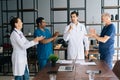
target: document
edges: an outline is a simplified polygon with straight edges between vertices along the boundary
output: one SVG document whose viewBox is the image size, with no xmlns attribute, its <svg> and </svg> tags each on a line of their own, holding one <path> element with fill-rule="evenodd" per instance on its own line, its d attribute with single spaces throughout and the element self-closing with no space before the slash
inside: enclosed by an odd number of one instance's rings
<svg viewBox="0 0 120 80">
<path fill-rule="evenodd" d="M 97 64 L 94 62 L 82 62 L 79 64 L 84 65 L 92 65 L 90 66 L 95 65 Z"/>
<path fill-rule="evenodd" d="M 72 60 L 58 60 L 57 63 L 64 64 L 72 64 Z"/>
<path fill-rule="evenodd" d="M 95 65 L 97 64 L 94 62 L 87 62 L 84 60 L 77 60 L 76 59 L 75 64 L 86 65 L 92 65 L 90 66 Z M 57 63 L 64 64 L 73 64 L 73 61 L 71 60 L 58 60 Z"/>
</svg>

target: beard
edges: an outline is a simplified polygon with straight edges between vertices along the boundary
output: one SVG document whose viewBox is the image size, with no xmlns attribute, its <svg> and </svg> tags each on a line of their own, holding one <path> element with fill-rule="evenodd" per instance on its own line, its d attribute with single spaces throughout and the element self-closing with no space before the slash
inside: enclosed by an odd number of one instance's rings
<svg viewBox="0 0 120 80">
<path fill-rule="evenodd" d="M 102 26 L 105 26 L 107 24 L 104 22 L 102 22 Z"/>
</svg>

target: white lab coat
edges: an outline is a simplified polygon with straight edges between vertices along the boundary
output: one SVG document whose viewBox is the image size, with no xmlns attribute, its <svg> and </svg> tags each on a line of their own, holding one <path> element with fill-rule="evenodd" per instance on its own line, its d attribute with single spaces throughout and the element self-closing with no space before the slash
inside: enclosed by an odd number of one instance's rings
<svg viewBox="0 0 120 80">
<path fill-rule="evenodd" d="M 22 76 L 24 73 L 26 65 L 28 69 L 27 57 L 27 54 L 26 49 L 39 43 L 35 43 L 34 41 L 28 41 L 24 36 L 22 32 L 16 29 L 11 33 L 11 34 L 10 38 L 13 49 L 12 58 L 12 63 L 13 75 L 16 76 Z"/>
<path fill-rule="evenodd" d="M 73 23 L 71 23 L 67 26 L 66 27 L 64 32 L 63 39 L 66 41 L 68 41 L 68 46 L 67 51 L 68 57 L 66 58 L 71 59 L 75 59 L 77 55 L 77 59 L 84 59 L 85 58 L 84 49 L 85 48 L 87 50 L 89 50 L 89 44 L 88 37 L 84 35 L 88 34 L 87 33 L 84 25 L 78 22 L 78 24 L 76 25 Z M 73 25 L 73 29 L 69 32 L 67 32 L 71 24 L 72 27 Z"/>
</svg>

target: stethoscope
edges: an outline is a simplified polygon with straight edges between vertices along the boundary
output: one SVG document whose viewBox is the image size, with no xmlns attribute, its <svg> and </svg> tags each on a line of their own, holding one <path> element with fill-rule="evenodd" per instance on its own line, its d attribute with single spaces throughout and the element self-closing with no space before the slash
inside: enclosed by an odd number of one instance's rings
<svg viewBox="0 0 120 80">
<path fill-rule="evenodd" d="M 22 35 L 20 34 L 14 29 L 14 30 L 20 37 L 21 39 L 22 37 Z"/>
<path fill-rule="evenodd" d="M 73 23 L 72 24 L 71 26 L 77 27 L 79 25 L 77 23 L 77 25 Z M 82 30 L 82 26 L 80 24 L 79 29 L 81 32 Z M 77 29 L 79 28 L 75 28 Z M 79 30 L 75 30 L 77 31 Z"/>
</svg>

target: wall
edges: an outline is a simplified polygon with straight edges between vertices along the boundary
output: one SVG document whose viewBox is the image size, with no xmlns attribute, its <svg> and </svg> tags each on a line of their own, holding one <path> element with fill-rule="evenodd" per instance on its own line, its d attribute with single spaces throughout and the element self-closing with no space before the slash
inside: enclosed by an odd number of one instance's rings
<svg viewBox="0 0 120 80">
<path fill-rule="evenodd" d="M 8 14 L 8 18 L 6 16 L 7 13 L 3 13 L 3 18 L 4 16 L 3 20 L 3 23 L 5 23 L 9 22 L 10 20 L 11 15 L 12 16 L 16 16 L 17 14 L 12 12 Z M 17 0 L 8 0 L 8 9 L 12 10 L 10 9 L 16 9 L 16 4 L 17 6 L 16 1 Z M 2 3 L 3 7 L 3 10 L 7 9 L 6 8 L 5 1 L 3 0 L 3 5 Z M 7 35 L 7 31 L 6 33 L 7 29 L 7 27 L 4 26 L 4 33 L 5 35 L 3 36 Z M 1 16 L 2 16 L 0 12 L 0 26 L 2 25 L 1 22 L 2 24 L 1 20 Z M 0 46 L 2 43 L 2 37 L 1 35 L 0 38 L 1 36 L 0 42 Z M 10 31 L 11 27 L 9 25 L 8 27 L 8 31 Z M 0 33 L 2 36 L 2 28 L 0 28 L 1 32 L 0 30 Z M 1 1 L 0 0 L 0 5 L 1 5 Z M 4 40 L 7 41 L 7 39 Z M 1 8 L 0 11 L 1 13 Z M 6 20 L 8 19 L 8 21 Z M 0 7 L 1 7 L 1 6 L 0 6 Z"/>
<path fill-rule="evenodd" d="M 44 17 L 47 22 L 50 22 L 50 0 L 38 0 L 38 4 L 39 2 L 38 7 L 38 12 L 39 12 L 38 16 L 40 17 Z"/>
<path fill-rule="evenodd" d="M 87 0 L 87 23 L 90 23 L 91 19 L 91 17 L 92 19 L 94 14 L 94 17 L 95 21 L 100 20 L 100 17 L 97 17 L 95 16 L 99 16 L 100 12 L 98 11 L 102 11 L 97 9 L 99 8 L 100 10 L 100 0 L 99 0 L 99 4 L 98 5 L 98 0 Z M 41 16 L 45 18 L 46 22 L 50 22 L 50 0 L 38 0 L 38 14 L 39 12 L 38 16 L 40 17 Z M 66 11 L 61 12 L 57 11 L 59 12 L 55 12 L 55 19 L 56 23 L 58 20 L 58 22 L 60 21 L 64 22 L 62 21 L 67 21 L 66 15 L 67 17 Z M 71 4 L 70 5 L 71 9 L 73 7 L 84 7 L 84 0 L 70 0 Z M 55 7 L 66 7 L 67 5 L 67 0 L 54 0 Z M 23 22 L 26 23 L 25 21 L 29 22 L 33 22 L 34 21 L 30 21 L 33 20 L 33 16 L 30 16 L 34 14 L 32 13 L 24 13 L 24 18 Z M 33 1 L 34 0 L 28 0 L 30 1 L 24 0 L 22 1 L 24 1 L 23 6 L 23 8 L 32 8 L 33 4 L 32 5 Z M 55 31 L 59 31 L 62 35 L 64 30 L 64 29 L 67 24 L 62 24 L 64 25 L 55 25 Z M 34 30 L 32 27 L 31 29 L 29 28 L 34 26 L 32 25 L 25 25 L 24 28 L 24 34 L 28 34 L 29 30 L 32 34 L 34 31 Z M 12 0 L 8 1 L 9 5 L 8 4 L 9 8 L 10 9 L 16 9 L 16 0 Z M 80 20 L 85 20 L 84 17 L 84 11 L 80 11 L 79 13 L 80 17 L 79 15 Z M 8 16 L 10 17 L 11 15 L 15 15 L 16 17 L 16 14 L 14 13 L 12 13 Z M 98 6 L 96 4 L 97 2 Z M 95 12 L 96 10 L 97 14 Z M 0 24 L 1 26 L 1 21 Z M 1 45 L 1 40 L 0 43 Z M 19 7 L 21 7 L 20 5 Z M 6 21 L 5 19 L 4 21 Z M 94 6 L 91 6 L 92 5 Z M 97 7 L 94 7 L 95 6 Z"/>
<path fill-rule="evenodd" d="M 86 3 L 87 1 L 86 6 L 87 4 L 86 11 L 86 23 L 89 24 L 100 24 L 101 22 L 101 0 L 87 0 Z M 92 27 L 96 29 L 98 34 L 100 34 L 101 30 L 101 25 L 87 25 L 87 27 Z"/>
<path fill-rule="evenodd" d="M 2 35 L 1 23 L 1 3 L 0 6 L 0 34 Z M 0 36 L 0 46 L 2 42 L 2 36 Z M 0 2 L 1 2 L 1 1 L 0 0 Z"/>
<path fill-rule="evenodd" d="M 67 22 L 67 11 L 54 11 L 54 21 L 57 22 Z M 85 7 L 84 2 L 84 0 L 70 0 L 70 8 L 84 8 Z M 67 7 L 67 0 L 54 0 L 54 6 L 55 8 L 59 8 L 64 7 L 62 8 Z M 67 25 L 67 23 L 65 24 L 55 24 L 54 28 L 55 26 L 55 31 L 59 31 L 61 35 L 62 34 L 63 34 L 65 26 Z M 79 13 L 79 20 L 81 21 L 85 21 L 85 16 L 84 18 L 85 15 L 84 10 L 80 10 L 78 11 Z M 74 10 L 69 11 L 71 12 Z M 69 14 L 69 16 L 70 16 L 70 15 Z"/>
<path fill-rule="evenodd" d="M 86 20 L 87 24 L 94 23 L 101 23 L 101 0 L 85 0 L 87 1 L 86 6 L 87 4 L 86 9 Z M 38 0 L 38 14 L 39 12 L 38 16 L 40 17 L 41 16 L 45 18 L 46 22 L 50 22 L 50 0 Z M 56 22 L 64 21 L 68 21 L 67 20 L 66 16 L 67 17 L 66 11 L 57 11 L 55 12 L 55 16 L 54 18 Z M 84 7 L 84 0 L 70 0 L 71 4 L 70 5 L 71 9 L 73 7 Z M 66 7 L 67 5 L 67 0 L 54 0 L 55 7 Z M 26 23 L 26 21 L 28 22 L 32 22 L 34 21 L 33 16 L 30 16 L 34 14 L 32 13 L 24 13 L 24 18 L 23 22 Z M 33 35 L 34 30 L 33 27 L 35 25 L 24 25 L 24 34 L 28 34 L 30 31 Z M 56 24 L 55 27 L 55 31 L 59 31 L 62 35 L 64 30 L 64 29 L 67 24 Z M 33 0 L 28 0 L 30 1 L 24 0 L 22 1 L 24 1 L 23 6 L 23 8 L 32 8 L 33 4 Z M 16 0 L 10 0 L 8 1 L 9 5 L 8 4 L 9 8 L 10 9 L 16 9 Z M 91 25 L 87 25 L 87 29 L 88 27 L 92 27 L 96 28 L 96 29 L 98 33 L 99 34 L 100 34 L 101 28 L 101 26 L 95 25 L 89 26 Z M 116 0 L 110 0 L 109 2 L 106 0 L 105 1 L 105 5 L 116 5 L 116 1 L 118 0 L 114 1 Z M 79 14 L 79 19 L 81 20 L 85 20 L 84 17 L 85 13 L 84 15 L 84 11 L 80 11 Z M 112 11 L 114 10 L 110 11 L 112 10 L 107 11 L 109 10 L 105 10 L 105 12 L 108 12 L 115 15 L 116 13 L 117 15 L 116 10 Z M 11 15 L 16 16 L 16 13 L 10 13 L 9 16 L 10 17 Z M 2 44 L 1 38 L 3 37 L 0 36 L 0 44 Z M 1 27 L 0 29 L 0 33 L 1 35 L 2 30 L 1 32 Z M 1 10 L 0 12 L 0 19 L 1 17 Z M 0 20 L 0 27 L 1 25 L 1 18 Z M 6 22 L 6 20 L 3 21 Z M 117 24 L 115 23 L 114 23 L 115 25 Z M 0 7 L 1 9 L 1 5 Z M 19 7 L 21 7 L 20 5 Z M 5 9 L 5 6 L 4 7 Z M 117 45 L 117 42 L 116 43 Z"/>
</svg>

